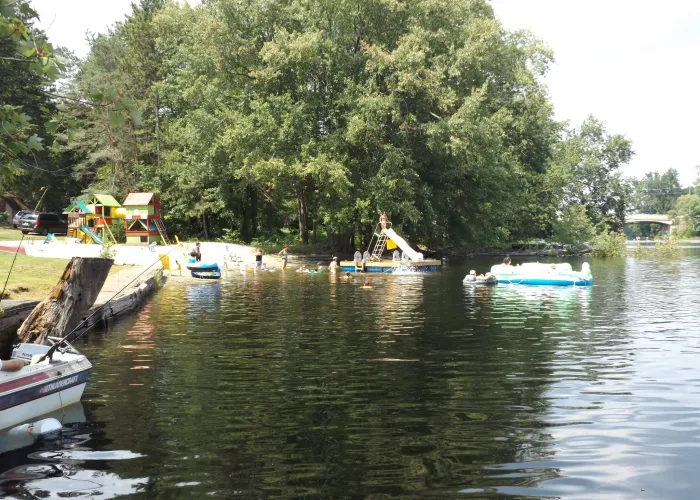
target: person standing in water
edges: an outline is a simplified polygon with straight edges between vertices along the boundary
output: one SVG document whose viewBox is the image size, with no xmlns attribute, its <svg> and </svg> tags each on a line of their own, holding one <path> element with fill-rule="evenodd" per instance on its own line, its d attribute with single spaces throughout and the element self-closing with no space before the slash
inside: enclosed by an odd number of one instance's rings
<svg viewBox="0 0 700 500">
<path fill-rule="evenodd" d="M 263 252 L 261 248 L 257 248 L 256 251 L 255 259 L 256 263 L 256 266 L 258 270 L 261 268 L 262 264 Z"/>
<path fill-rule="evenodd" d="M 289 246 L 285 245 L 278 255 L 281 255 L 282 261 L 283 261 L 282 270 L 285 270 L 287 266 L 288 258 L 288 247 Z"/>
<path fill-rule="evenodd" d="M 511 259 L 510 255 L 506 255 L 506 256 L 503 260 L 503 265 L 506 266 L 511 266 Z"/>
<path fill-rule="evenodd" d="M 333 257 L 332 261 L 329 266 L 329 271 L 331 274 L 335 274 L 336 273 L 337 263 L 337 257 Z"/>
</svg>

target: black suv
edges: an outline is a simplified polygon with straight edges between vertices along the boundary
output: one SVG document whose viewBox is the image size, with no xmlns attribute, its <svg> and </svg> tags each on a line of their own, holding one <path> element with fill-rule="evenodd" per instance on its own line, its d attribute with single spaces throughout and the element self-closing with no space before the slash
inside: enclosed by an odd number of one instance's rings
<svg viewBox="0 0 700 500">
<path fill-rule="evenodd" d="M 29 213 L 21 218 L 17 227 L 21 230 L 23 234 L 34 233 L 38 233 L 44 235 L 51 233 L 57 234 L 58 233 L 67 234 L 67 221 L 59 215 L 51 213 Z"/>
</svg>

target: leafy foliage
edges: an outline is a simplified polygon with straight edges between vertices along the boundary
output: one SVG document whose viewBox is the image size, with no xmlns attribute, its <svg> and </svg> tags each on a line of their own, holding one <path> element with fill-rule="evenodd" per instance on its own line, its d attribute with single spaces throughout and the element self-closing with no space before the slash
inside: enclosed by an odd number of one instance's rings
<svg viewBox="0 0 700 500">
<path fill-rule="evenodd" d="M 182 235 L 271 244 L 295 237 L 303 244 L 321 244 L 346 252 L 365 246 L 382 210 L 412 243 L 434 248 L 451 246 L 459 248 L 500 244 L 514 238 L 549 237 L 553 233 L 579 243 L 591 237 L 589 220 L 599 227 L 619 227 L 630 192 L 617 171 L 633 155 L 628 139 L 607 133 L 603 123 L 591 118 L 576 130 L 554 121 L 543 79 L 553 55 L 532 33 L 505 31 L 486 0 L 444 0 L 329 2 L 211 0 L 195 7 L 162 0 L 141 0 L 123 22 L 92 39 L 90 56 L 80 63 L 56 101 L 47 141 L 25 127 L 25 147 L 50 147 L 50 161 L 67 168 L 63 193 L 74 197 L 75 190 L 108 192 L 121 199 L 130 191 L 158 191 L 169 230 Z M 570 226 L 557 225 L 557 214 L 564 214 Z"/>
<path fill-rule="evenodd" d="M 610 258 L 624 257 L 626 254 L 626 239 L 623 233 L 612 231 L 602 231 L 593 239 L 592 248 L 592 253 L 595 257 Z"/>
<path fill-rule="evenodd" d="M 586 243 L 592 241 L 596 234 L 595 228 L 587 215 L 585 206 L 580 205 L 569 205 L 564 210 L 560 219 L 554 223 L 554 228 L 553 239 L 560 243 L 569 244 L 582 249 Z"/>
</svg>

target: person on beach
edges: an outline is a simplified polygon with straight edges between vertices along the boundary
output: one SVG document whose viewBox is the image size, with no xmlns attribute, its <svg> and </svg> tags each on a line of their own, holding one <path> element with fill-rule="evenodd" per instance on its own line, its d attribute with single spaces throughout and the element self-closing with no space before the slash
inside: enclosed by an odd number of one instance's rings
<svg viewBox="0 0 700 500">
<path fill-rule="evenodd" d="M 201 247 L 199 242 L 197 242 L 194 249 L 190 252 L 190 256 L 194 258 L 196 262 L 200 262 L 201 260 Z"/>
<path fill-rule="evenodd" d="M 29 365 L 29 361 L 18 359 L 11 359 L 9 360 L 0 360 L 0 371 L 11 372 L 19 371 L 24 367 Z"/>
<path fill-rule="evenodd" d="M 257 268 L 260 269 L 262 265 L 263 252 L 261 248 L 257 248 L 255 257 L 256 265 Z"/>
<path fill-rule="evenodd" d="M 332 261 L 329 266 L 329 271 L 331 274 L 335 274 L 336 273 L 337 263 L 337 257 L 333 257 Z"/>
<path fill-rule="evenodd" d="M 288 247 L 289 246 L 285 245 L 282 250 L 277 254 L 281 256 L 283 262 L 282 269 L 283 270 L 285 270 L 287 266 L 288 258 Z"/>
</svg>

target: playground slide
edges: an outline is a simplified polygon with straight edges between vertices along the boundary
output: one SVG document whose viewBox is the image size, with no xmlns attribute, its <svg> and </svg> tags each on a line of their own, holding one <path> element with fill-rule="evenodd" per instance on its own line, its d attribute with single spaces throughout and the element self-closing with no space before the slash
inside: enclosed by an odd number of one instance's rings
<svg viewBox="0 0 700 500">
<path fill-rule="evenodd" d="M 381 229 L 397 246 L 397 247 L 401 249 L 404 254 L 414 261 L 422 261 L 424 256 L 420 253 L 413 250 L 407 243 L 403 238 L 396 234 L 394 230 L 389 228 L 390 229 Z"/>
<path fill-rule="evenodd" d="M 94 243 L 101 245 L 103 244 L 103 242 L 101 238 L 96 234 L 89 229 L 87 225 L 81 225 L 79 228 L 81 232 L 82 232 L 88 236 L 92 239 Z"/>
</svg>

